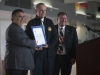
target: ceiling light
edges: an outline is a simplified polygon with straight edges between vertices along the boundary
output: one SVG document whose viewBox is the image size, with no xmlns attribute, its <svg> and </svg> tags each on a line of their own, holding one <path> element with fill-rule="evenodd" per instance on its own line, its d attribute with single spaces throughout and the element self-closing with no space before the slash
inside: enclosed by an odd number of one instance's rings
<svg viewBox="0 0 100 75">
<path fill-rule="evenodd" d="M 86 15 L 87 14 L 83 11 L 78 11 L 80 10 L 76 11 L 76 14 Z"/>
</svg>

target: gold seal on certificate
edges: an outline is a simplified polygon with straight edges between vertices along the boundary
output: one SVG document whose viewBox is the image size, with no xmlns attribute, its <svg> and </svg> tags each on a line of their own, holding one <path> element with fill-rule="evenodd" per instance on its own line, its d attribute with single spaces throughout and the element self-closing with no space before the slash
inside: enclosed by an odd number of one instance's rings
<svg viewBox="0 0 100 75">
<path fill-rule="evenodd" d="M 50 27 L 48 27 L 48 31 L 52 31 L 52 28 Z"/>
<path fill-rule="evenodd" d="M 31 26 L 34 37 L 36 42 L 37 46 L 43 46 L 41 45 L 46 44 L 46 39 L 44 34 L 42 25 L 38 25 L 40 26 Z"/>
</svg>

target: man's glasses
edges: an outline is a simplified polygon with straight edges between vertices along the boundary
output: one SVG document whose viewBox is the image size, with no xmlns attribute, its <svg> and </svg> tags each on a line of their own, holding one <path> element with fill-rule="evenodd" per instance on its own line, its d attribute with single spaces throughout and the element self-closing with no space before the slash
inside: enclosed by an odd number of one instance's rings
<svg viewBox="0 0 100 75">
<path fill-rule="evenodd" d="M 14 16 L 20 18 L 25 18 L 25 16 Z"/>
</svg>

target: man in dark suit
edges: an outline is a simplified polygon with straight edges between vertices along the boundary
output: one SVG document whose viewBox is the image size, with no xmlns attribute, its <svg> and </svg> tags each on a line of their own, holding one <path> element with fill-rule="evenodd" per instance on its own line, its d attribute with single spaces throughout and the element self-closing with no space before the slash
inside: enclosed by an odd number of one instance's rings
<svg viewBox="0 0 100 75">
<path fill-rule="evenodd" d="M 54 61 L 55 51 L 54 47 L 56 44 L 58 40 L 58 34 L 56 29 L 52 21 L 52 20 L 49 19 L 45 17 L 46 13 L 46 6 L 42 3 L 38 3 L 36 6 L 35 13 L 36 11 L 36 17 L 28 22 L 27 26 L 26 27 L 26 33 L 29 35 L 30 39 L 34 39 L 33 32 L 32 34 L 31 26 L 34 26 L 43 25 L 43 30 L 45 34 L 47 43 L 40 47 L 41 49 L 36 50 L 34 56 L 35 54 L 35 69 L 33 74 L 33 71 L 31 75 L 53 75 L 54 67 Z"/>
<path fill-rule="evenodd" d="M 34 62 L 33 53 L 35 49 L 33 48 L 35 48 L 35 44 L 34 40 L 30 40 L 26 33 L 24 32 L 22 28 L 21 29 L 24 20 L 24 16 L 25 18 L 23 10 L 19 9 L 17 9 L 13 11 L 12 14 L 12 22 L 9 26 L 6 31 L 6 51 L 5 55 L 4 62 L 6 73 L 6 75 L 27 75 L 29 69 L 30 70 L 34 69 Z"/>
<path fill-rule="evenodd" d="M 58 31 L 59 39 L 59 40 L 56 46 L 56 57 L 55 66 L 55 70 L 54 75 L 59 75 L 59 71 L 61 70 L 61 75 L 70 75 L 72 66 L 75 62 L 76 56 L 75 54 L 76 52 L 75 48 L 78 43 L 78 40 L 76 30 L 74 27 L 66 25 L 67 19 L 67 14 L 63 12 L 59 12 L 57 16 L 59 16 L 57 18 L 58 24 L 55 26 Z"/>
</svg>

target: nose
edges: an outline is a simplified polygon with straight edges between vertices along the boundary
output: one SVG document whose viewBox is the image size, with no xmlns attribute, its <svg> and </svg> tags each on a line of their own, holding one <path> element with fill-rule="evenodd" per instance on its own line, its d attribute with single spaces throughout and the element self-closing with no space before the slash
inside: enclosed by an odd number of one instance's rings
<svg viewBox="0 0 100 75">
<path fill-rule="evenodd" d="M 21 19 L 24 20 L 25 18 L 25 16 L 22 16 Z"/>
<path fill-rule="evenodd" d="M 64 22 L 66 22 L 66 19 L 61 20 Z"/>
<path fill-rule="evenodd" d="M 45 10 L 43 10 L 42 13 L 45 13 Z"/>
<path fill-rule="evenodd" d="M 24 20 L 24 18 L 21 18 L 21 20 Z"/>
<path fill-rule="evenodd" d="M 64 18 L 63 20 L 62 18 L 62 22 L 65 22 Z"/>
</svg>

